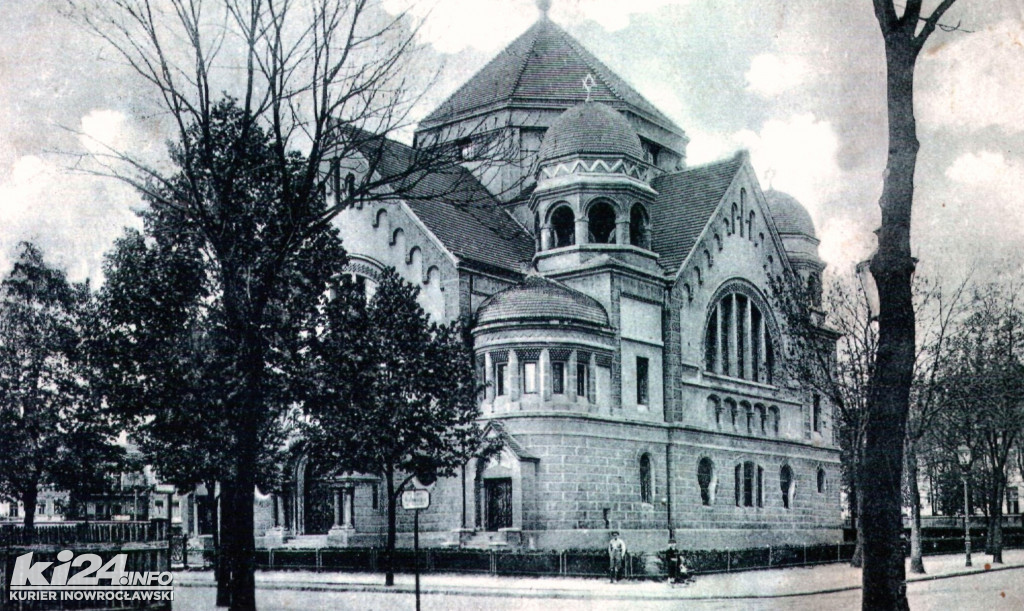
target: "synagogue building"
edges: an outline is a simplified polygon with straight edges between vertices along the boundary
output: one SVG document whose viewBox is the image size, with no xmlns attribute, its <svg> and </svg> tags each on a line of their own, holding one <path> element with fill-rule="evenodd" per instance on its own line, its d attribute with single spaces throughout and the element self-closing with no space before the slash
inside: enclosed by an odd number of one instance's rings
<svg viewBox="0 0 1024 611">
<path fill-rule="evenodd" d="M 505 442 L 499 456 L 469 462 L 458 476 L 433 483 L 431 507 L 419 516 L 425 545 L 513 546 L 562 549 L 606 546 L 610 530 L 620 530 L 632 550 L 663 549 L 671 538 L 682 548 L 731 548 L 840 541 L 840 463 L 832 407 L 792 367 L 793 338 L 776 294 L 781 282 L 795 283 L 819 307 L 822 269 L 814 225 L 807 211 L 790 195 L 762 188 L 745 153 L 704 165 L 687 164 L 687 133 L 542 12 L 539 20 L 419 123 L 414 148 L 448 143 L 457 148 L 462 163 L 432 182 L 460 180 L 460 202 L 410 192 L 403 200 L 354 205 L 337 218 L 353 272 L 372 290 L 375 277 L 388 265 L 419 287 L 422 306 L 435 320 L 471 319 L 479 376 L 488 386 L 480 407 L 487 432 Z M 300 456 L 284 493 L 261 500 L 258 537 L 267 545 L 304 540 L 351 546 L 382 545 L 386 521 L 382 484 L 372 476 L 322 477 Z M 400 545 L 411 544 L 411 515 L 399 515 Z M 509 163 L 488 163 L 486 151 L 512 151 Z M 835 338 L 817 311 L 823 344 L 831 351 Z M 411 148 L 390 142 L 386 152 L 399 158 Z"/>
</svg>

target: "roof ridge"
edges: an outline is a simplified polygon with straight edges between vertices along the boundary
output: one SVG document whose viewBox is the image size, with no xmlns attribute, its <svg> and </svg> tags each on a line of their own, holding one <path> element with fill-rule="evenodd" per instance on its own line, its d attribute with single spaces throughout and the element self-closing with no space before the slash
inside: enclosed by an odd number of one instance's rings
<svg viewBox="0 0 1024 611">
<path fill-rule="evenodd" d="M 542 21 L 538 21 L 507 45 L 467 79 L 451 94 L 444 99 L 432 112 L 425 117 L 424 122 L 442 118 L 442 111 L 453 100 L 457 98 L 481 75 L 507 55 L 514 56 L 511 49 L 524 39 L 533 34 L 533 40 L 528 48 L 531 50 L 536 41 L 536 34 Z M 517 84 L 527 63 L 523 58 L 516 82 Z M 530 53 L 526 53 L 523 57 L 528 57 Z"/>
<path fill-rule="evenodd" d="M 521 59 L 514 81 L 510 90 L 513 96 L 518 89 L 527 66 L 529 58 L 532 54 L 538 40 L 540 32 L 544 24 L 550 24 L 549 20 L 545 18 L 541 18 L 523 34 L 525 35 L 533 32 L 533 37 L 527 48 L 527 51 Z"/>
</svg>

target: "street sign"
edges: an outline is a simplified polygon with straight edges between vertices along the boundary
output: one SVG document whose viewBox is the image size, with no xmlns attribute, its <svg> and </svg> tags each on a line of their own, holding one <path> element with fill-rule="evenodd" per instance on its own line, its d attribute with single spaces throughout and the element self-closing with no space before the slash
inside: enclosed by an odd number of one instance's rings
<svg viewBox="0 0 1024 611">
<path fill-rule="evenodd" d="M 418 490 L 407 490 L 402 493 L 402 508 L 408 510 L 416 510 L 429 508 L 430 502 L 430 496 L 428 490 L 416 489 Z"/>
</svg>

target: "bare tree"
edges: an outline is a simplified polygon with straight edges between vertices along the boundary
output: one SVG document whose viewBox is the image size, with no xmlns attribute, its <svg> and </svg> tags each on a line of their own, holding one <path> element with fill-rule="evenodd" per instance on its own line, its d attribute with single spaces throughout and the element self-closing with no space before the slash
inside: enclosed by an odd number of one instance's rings
<svg viewBox="0 0 1024 611">
<path fill-rule="evenodd" d="M 914 279 L 914 304 L 917 314 L 917 356 L 915 360 L 905 452 L 905 479 L 909 506 L 911 510 L 911 573 L 925 574 L 921 534 L 921 498 L 919 486 L 919 456 L 928 439 L 929 432 L 938 425 L 944 405 L 939 387 L 941 377 L 951 364 L 951 337 L 965 310 L 963 297 L 968 284 L 967 278 L 950 290 L 945 290 L 941 284 L 918 275 Z"/>
<path fill-rule="evenodd" d="M 392 140 L 410 127 L 409 115 L 426 83 L 418 79 L 414 39 L 416 28 L 405 15 L 391 16 L 370 0 L 68 0 L 69 14 L 94 33 L 153 90 L 174 131 L 174 156 L 182 165 L 166 172 L 127 151 L 107 149 L 91 171 L 123 180 L 141 191 L 153 213 L 170 215 L 193 228 L 201 249 L 217 276 L 229 352 L 227 371 L 239 384 L 229 395 L 223 425 L 234 434 L 232 481 L 224 482 L 225 517 L 220 539 L 229 571 L 230 608 L 255 609 L 253 507 L 259 449 L 274 412 L 263 390 L 269 354 L 264 325 L 287 268 L 301 262 L 301 254 L 322 235 L 339 212 L 356 201 L 395 200 L 410 196 L 469 204 L 475 179 L 457 164 L 459 151 L 453 146 L 407 147 Z M 267 196 L 277 208 L 272 223 L 259 222 L 259 213 L 238 216 L 253 194 L 242 192 L 258 170 L 260 185 L 272 174 L 278 182 Z M 244 159 L 252 141 L 267 138 L 273 154 L 259 170 L 230 159 Z M 222 129 L 220 107 L 233 107 L 232 129 Z"/>
<path fill-rule="evenodd" d="M 877 341 L 877 330 L 870 317 L 867 299 L 858 282 L 851 276 L 834 276 L 828 282 L 823 295 L 816 294 L 817 286 L 802 282 L 792 272 L 772 282 L 773 307 L 786 323 L 788 329 L 785 366 L 787 376 L 823 396 L 833 411 L 837 442 L 841 453 L 842 478 L 850 517 L 858 532 L 857 543 L 851 562 L 852 566 L 860 566 L 862 554 L 860 509 L 861 489 L 855 475 L 862 459 L 866 412 L 866 389 L 874 363 L 873 357 Z"/>
<path fill-rule="evenodd" d="M 914 110 L 914 74 L 918 55 L 955 0 L 942 0 L 929 15 L 923 13 L 923 0 L 873 0 L 874 10 L 884 42 L 886 61 L 888 125 L 888 154 L 880 204 L 882 220 L 878 235 L 878 251 L 871 261 L 870 270 L 877 284 L 880 298 L 878 350 L 868 397 L 868 414 L 862 477 L 871 483 L 874 493 L 862 499 L 865 537 L 862 605 L 865 610 L 907 609 L 904 557 L 900 545 L 903 454 L 915 357 L 915 330 L 911 280 L 915 265 L 911 250 L 910 235 L 915 173 L 919 147 Z"/>
</svg>

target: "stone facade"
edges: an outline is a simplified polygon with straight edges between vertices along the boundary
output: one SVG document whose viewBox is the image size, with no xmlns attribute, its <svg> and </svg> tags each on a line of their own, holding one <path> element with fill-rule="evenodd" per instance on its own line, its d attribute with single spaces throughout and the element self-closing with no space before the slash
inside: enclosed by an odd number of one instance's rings
<svg viewBox="0 0 1024 611">
<path fill-rule="evenodd" d="M 773 309 L 772 292 L 785 277 L 819 287 L 821 270 L 813 224 L 795 199 L 761 189 L 745 154 L 702 167 L 685 166 L 686 135 L 545 16 L 424 121 L 416 135 L 417 146 L 447 141 L 479 152 L 485 143 L 508 142 L 519 150 L 518 162 L 495 170 L 479 159 L 466 159 L 488 203 L 467 212 L 448 202 L 366 204 L 342 212 L 336 224 L 353 259 L 349 271 L 366 279 L 369 291 L 380 268 L 394 266 L 404 278 L 421 286 L 420 304 L 436 320 L 472 319 L 479 374 L 487 388 L 480 405 L 486 432 L 504 440 L 504 451 L 489 460 L 471 460 L 458 476 L 432 484 L 432 505 L 419 516 L 424 545 L 490 544 L 548 548 L 604 547 L 610 530 L 621 530 L 631 549 L 663 549 L 672 538 L 683 548 L 729 548 L 837 541 L 841 538 L 839 454 L 834 439 L 831 406 L 793 376 L 785 361 L 791 345 L 784 317 Z M 346 545 L 380 543 L 385 522 L 379 482 L 372 478 L 334 478 L 317 485 L 297 466 L 292 487 L 278 503 L 272 523 L 290 535 L 319 534 Z M 311 532 L 303 513 L 307 503 L 333 504 L 334 520 L 314 516 L 320 532 Z M 399 544 L 409 543 L 412 514 L 399 512 Z M 506 89 L 486 89 L 491 74 L 517 74 Z M 590 76 L 587 86 L 573 84 L 576 72 Z M 345 160 L 344 168 L 358 173 L 360 160 Z"/>
</svg>

